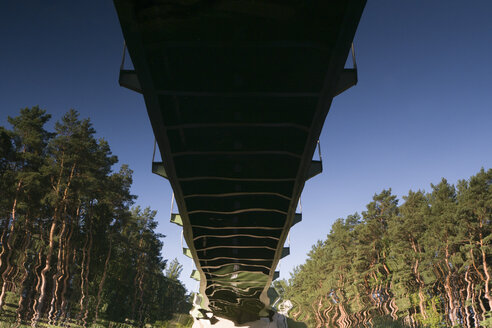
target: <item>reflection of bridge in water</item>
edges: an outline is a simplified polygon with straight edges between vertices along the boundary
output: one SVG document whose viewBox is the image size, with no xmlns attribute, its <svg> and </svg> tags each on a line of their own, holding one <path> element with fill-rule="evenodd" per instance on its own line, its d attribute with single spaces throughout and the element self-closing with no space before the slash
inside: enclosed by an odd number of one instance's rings
<svg viewBox="0 0 492 328">
<path fill-rule="evenodd" d="M 162 156 L 162 162 L 153 162 L 153 171 L 169 179 L 180 211 L 172 220 L 182 222 L 185 239 L 190 248 L 185 251 L 194 259 L 200 281 L 200 293 L 205 296 L 203 306 L 216 314 L 240 323 L 254 320 L 266 314 L 267 288 L 278 275 L 275 269 L 279 260 L 290 252 L 284 245 L 290 228 L 301 219 L 296 207 L 306 180 L 321 171 L 321 161 L 312 160 L 323 124 L 333 98 L 357 82 L 356 68 L 343 69 L 366 0 L 258 1 L 242 0 L 114 0 L 128 49 L 135 70 L 120 70 L 120 84 L 143 94 L 156 139 Z"/>
</svg>

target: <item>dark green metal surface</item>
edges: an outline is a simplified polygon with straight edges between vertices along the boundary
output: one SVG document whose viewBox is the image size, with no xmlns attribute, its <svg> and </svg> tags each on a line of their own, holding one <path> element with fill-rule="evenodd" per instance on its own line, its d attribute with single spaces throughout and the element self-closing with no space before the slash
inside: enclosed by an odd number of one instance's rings
<svg viewBox="0 0 492 328">
<path fill-rule="evenodd" d="M 114 0 L 134 70 L 121 70 L 119 84 L 143 94 L 163 161 L 153 165 L 153 171 L 169 179 L 175 194 L 180 216 L 173 221 L 183 224 L 184 236 L 197 267 L 195 275 L 200 277 L 200 293 L 206 297 L 204 304 L 215 314 L 241 323 L 254 320 L 266 313 L 269 301 L 267 290 L 276 274 L 275 269 L 280 258 L 289 253 L 283 246 L 290 227 L 301 220 L 295 212 L 298 200 L 306 180 L 321 171 L 321 162 L 312 160 L 319 135 L 333 98 L 357 82 L 356 69 L 343 69 L 366 0 L 273 1 L 233 0 L 214 1 L 194 0 Z"/>
</svg>

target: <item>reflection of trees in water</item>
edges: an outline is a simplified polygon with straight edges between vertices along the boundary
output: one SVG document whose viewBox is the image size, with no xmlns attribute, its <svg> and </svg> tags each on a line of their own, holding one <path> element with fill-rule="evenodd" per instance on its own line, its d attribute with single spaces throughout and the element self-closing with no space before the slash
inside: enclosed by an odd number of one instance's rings
<svg viewBox="0 0 492 328">
<path fill-rule="evenodd" d="M 296 321 L 291 318 L 287 318 L 288 327 L 291 328 L 307 328 L 307 325 L 305 323 Z"/>
<path fill-rule="evenodd" d="M 105 140 L 95 138 L 95 131 L 89 120 L 80 120 L 76 111 L 70 110 L 55 126 L 55 133 L 48 132 L 44 126 L 51 116 L 37 106 L 21 110 L 19 117 L 9 118 L 11 129 L 0 127 L 0 279 L 1 288 L 0 299 L 1 320 L 36 325 L 41 321 L 52 325 L 76 321 L 85 326 L 99 319 L 140 323 L 171 318 L 173 312 L 187 311 L 184 286 L 177 280 L 181 269 L 179 263 L 171 262 L 167 278 L 162 272 L 167 262 L 161 258 L 162 236 L 156 232 L 156 212 L 149 209 L 130 208 L 135 198 L 131 193 L 132 171 L 124 164 L 118 172 L 112 172 L 112 166 L 118 162 Z"/>
<path fill-rule="evenodd" d="M 438 185 L 432 185 L 432 193 L 410 191 L 400 206 L 396 197 L 388 189 L 375 196 L 362 215 L 356 214 L 337 220 L 326 240 L 313 246 L 306 263 L 295 269 L 285 296 L 295 304 L 290 314 L 293 318 L 306 322 L 310 326 L 322 327 L 391 326 L 391 324 L 413 327 L 422 326 L 434 327 L 459 325 L 466 327 L 492 326 L 492 296 L 490 290 L 492 270 L 492 170 L 482 170 L 468 180 L 459 181 L 456 186 L 450 185 L 444 178 Z"/>
</svg>

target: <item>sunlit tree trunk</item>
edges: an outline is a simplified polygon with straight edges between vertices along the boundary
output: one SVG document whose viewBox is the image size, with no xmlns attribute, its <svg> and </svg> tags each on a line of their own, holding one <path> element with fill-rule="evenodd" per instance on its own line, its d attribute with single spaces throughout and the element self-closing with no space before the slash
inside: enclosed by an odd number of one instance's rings
<svg viewBox="0 0 492 328">
<path fill-rule="evenodd" d="M 80 309 L 78 317 L 78 320 L 82 322 L 85 328 L 86 322 L 82 320 L 84 320 L 85 316 L 85 300 L 88 295 L 87 291 L 87 287 L 88 279 L 86 279 L 88 272 L 89 267 L 88 263 L 90 259 L 89 246 L 91 242 L 91 229 L 92 203 L 90 206 L 89 213 L 86 219 L 86 223 L 88 226 L 85 242 L 82 251 L 82 260 L 81 267 L 80 280 L 81 286 L 80 284 L 81 296 L 79 302 Z"/>
<path fill-rule="evenodd" d="M 51 300 L 50 307 L 48 314 L 48 324 L 53 325 L 56 319 L 57 315 L 56 307 L 58 302 L 58 297 L 60 286 L 60 281 L 63 277 L 63 257 L 65 250 L 66 246 L 64 240 L 67 226 L 65 218 L 62 222 L 62 227 L 58 236 L 59 244 L 57 258 L 57 268 L 53 275 L 52 279 L 54 283 L 53 291 Z"/>
<path fill-rule="evenodd" d="M 331 318 L 331 322 L 332 326 L 336 326 L 338 321 L 340 318 L 339 306 L 337 303 L 334 307 L 334 314 Z"/>
<path fill-rule="evenodd" d="M 470 287 L 471 299 L 471 304 L 473 312 L 474 327 L 479 327 L 480 315 L 477 308 L 476 299 L 475 285 L 472 280 Z"/>
<path fill-rule="evenodd" d="M 49 235 L 49 241 L 47 254 L 44 267 L 41 272 L 41 279 L 40 294 L 38 300 L 38 306 L 34 314 L 31 322 L 31 326 L 34 327 L 36 326 L 40 318 L 44 300 L 45 300 L 46 296 L 47 278 L 47 274 L 51 268 L 51 258 L 53 254 L 54 248 L 54 242 L 55 232 L 57 228 L 60 212 L 64 205 L 67 199 L 68 193 L 70 186 L 74 173 L 76 167 L 76 163 L 73 163 L 67 183 L 67 184 L 64 190 L 62 199 L 58 205 L 55 209 L 55 211 L 52 222 Z M 60 178 L 61 180 L 61 173 Z"/>
<path fill-rule="evenodd" d="M 485 284 L 484 289 L 484 297 L 488 300 L 489 308 L 492 312 L 492 297 L 490 294 L 490 283 L 491 277 L 488 266 L 484 243 L 483 236 L 482 232 L 480 230 L 479 237 L 479 242 L 482 259 L 482 263 L 483 269 L 485 276 L 485 281 L 484 279 Z M 480 228 L 482 231 L 483 227 L 483 222 L 484 221 L 480 220 Z"/>
<path fill-rule="evenodd" d="M 419 266 L 420 262 L 419 261 L 419 257 L 421 253 L 420 251 L 420 247 L 417 247 L 415 240 L 412 240 L 411 243 L 412 244 L 412 248 L 414 251 L 416 259 L 415 258 L 415 263 L 413 269 L 414 274 L 416 279 L 419 286 L 419 293 L 418 291 L 419 299 L 419 304 L 420 312 L 424 320 L 428 318 L 425 307 L 425 296 L 423 290 L 425 284 L 420 275 Z"/>
<path fill-rule="evenodd" d="M 7 276 L 10 269 L 11 243 L 14 234 L 14 230 L 16 221 L 16 212 L 19 194 L 23 182 L 21 178 L 17 184 L 13 203 L 11 211 L 11 215 L 6 219 L 5 226 L 0 239 L 1 246 L 0 259 L 0 270 L 5 264 L 5 267 L 1 274 L 2 280 L 2 287 L 0 295 L 0 311 L 4 310 L 3 309 L 5 296 L 8 280 Z M 7 230 L 9 233 L 7 238 Z"/>
<path fill-rule="evenodd" d="M 398 307 L 396 303 L 395 297 L 391 297 L 390 303 L 389 303 L 391 311 L 391 314 L 390 314 L 393 320 L 397 320 L 398 318 L 397 311 L 398 313 Z M 392 283 L 390 283 L 390 291 L 392 288 Z"/>
<path fill-rule="evenodd" d="M 39 272 L 37 271 L 41 268 L 43 261 L 43 253 L 40 251 L 38 254 L 38 256 L 36 265 L 33 270 L 36 278 L 36 284 L 34 289 L 32 292 L 32 298 L 34 299 L 32 307 L 33 317 L 34 317 L 38 308 L 38 299 L 36 298 L 37 294 L 37 291 L 40 290 L 41 282 L 41 276 Z M 43 233 L 44 233 L 42 229 L 40 233 L 41 239 L 41 245 L 45 244 L 44 243 Z"/>
<path fill-rule="evenodd" d="M 43 305 L 43 303 L 46 297 L 47 278 L 47 274 L 51 267 L 51 258 L 53 253 L 54 247 L 54 239 L 56 227 L 56 220 L 54 220 L 51 226 L 49 235 L 49 239 L 48 250 L 46 256 L 44 268 L 41 271 L 40 288 L 39 286 L 40 293 L 39 297 L 37 301 L 37 306 L 31 322 L 31 326 L 35 328 L 41 316 L 41 312 Z"/>
<path fill-rule="evenodd" d="M 95 310 L 95 317 L 94 321 L 97 323 L 98 319 L 99 311 L 101 300 L 102 292 L 107 273 L 108 268 L 111 255 L 112 247 L 112 240 L 110 236 L 109 239 L 109 245 L 104 266 L 103 272 L 98 288 L 97 298 L 97 302 Z"/>
<path fill-rule="evenodd" d="M 483 303 L 483 298 L 484 298 L 482 294 L 483 292 L 481 288 L 478 291 L 478 300 L 481 310 L 482 310 L 481 317 L 482 321 L 484 319 L 484 315 L 487 311 L 484 304 Z"/>
<path fill-rule="evenodd" d="M 323 312 L 323 315 L 325 319 L 325 325 L 327 328 L 330 324 L 331 317 L 330 314 L 333 310 L 333 306 L 327 296 L 325 296 L 325 299 L 328 304 L 328 305 Z"/>
<path fill-rule="evenodd" d="M 89 242 L 87 251 L 87 255 L 86 266 L 87 266 L 84 279 L 85 279 L 85 284 L 86 292 L 85 290 L 86 295 L 89 295 L 89 277 L 90 269 L 91 255 L 93 239 L 92 232 L 92 224 L 89 229 Z M 83 327 L 87 327 L 88 322 L 87 321 L 89 312 L 89 308 L 88 305 L 86 305 L 84 313 L 82 320 L 83 323 Z"/>
<path fill-rule="evenodd" d="M 446 242 L 445 251 L 445 260 L 447 271 L 445 279 L 444 286 L 446 293 L 448 301 L 449 311 L 449 317 L 453 326 L 457 325 L 457 310 L 453 293 L 453 289 L 451 285 L 451 279 L 452 269 L 449 262 L 449 256 L 450 258 L 449 250 L 449 246 Z"/>
<path fill-rule="evenodd" d="M 71 240 L 74 230 L 78 228 L 78 224 L 80 213 L 80 200 L 75 212 L 75 216 L 72 220 L 71 228 L 66 241 L 66 249 L 64 261 L 64 269 L 63 288 L 61 294 L 60 317 L 62 321 L 66 321 L 67 317 L 67 310 L 68 304 L 67 300 L 68 284 L 69 279 L 71 275 L 70 271 L 70 257 L 73 256 L 73 263 L 75 263 L 76 255 L 76 250 L 71 248 Z"/>
<path fill-rule="evenodd" d="M 20 261 L 23 272 L 19 282 L 20 289 L 20 293 L 19 298 L 18 307 L 16 311 L 17 321 L 17 325 L 20 325 L 22 321 L 22 316 L 24 308 L 24 304 L 26 300 L 28 291 L 27 290 L 27 286 L 25 286 L 26 281 L 29 275 L 28 267 L 27 269 L 26 264 L 28 258 L 29 246 L 31 241 L 30 224 L 29 216 L 26 214 L 25 223 L 24 242 L 22 248 L 23 248 L 22 257 L 21 261 Z"/>
</svg>

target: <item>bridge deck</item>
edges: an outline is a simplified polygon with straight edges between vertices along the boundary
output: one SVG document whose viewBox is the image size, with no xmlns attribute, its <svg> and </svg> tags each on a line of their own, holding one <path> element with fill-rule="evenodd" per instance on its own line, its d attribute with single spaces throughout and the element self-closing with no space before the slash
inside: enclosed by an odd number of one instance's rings
<svg viewBox="0 0 492 328">
<path fill-rule="evenodd" d="M 191 0 L 114 0 L 135 71 L 122 71 L 120 83 L 143 94 L 162 158 L 163 169 L 173 188 L 183 224 L 184 235 L 201 277 L 201 292 L 208 300 L 206 304 L 214 313 L 240 323 L 253 320 L 264 313 L 268 300 L 266 291 L 274 276 L 274 270 L 284 251 L 283 246 L 288 232 L 294 221 L 296 206 L 308 174 L 316 144 L 333 97 L 346 88 L 341 81 L 348 52 L 366 0 L 265 1 L 233 0 L 213 1 Z"/>
</svg>

